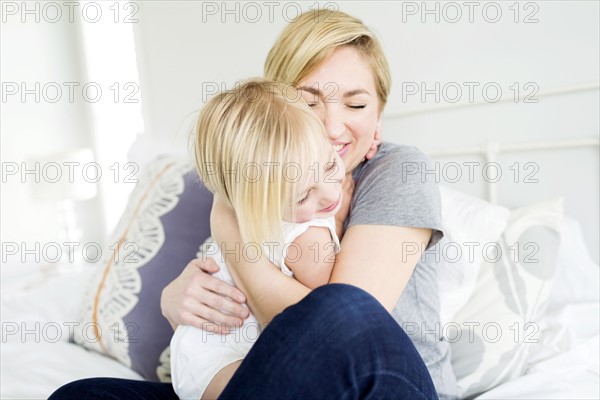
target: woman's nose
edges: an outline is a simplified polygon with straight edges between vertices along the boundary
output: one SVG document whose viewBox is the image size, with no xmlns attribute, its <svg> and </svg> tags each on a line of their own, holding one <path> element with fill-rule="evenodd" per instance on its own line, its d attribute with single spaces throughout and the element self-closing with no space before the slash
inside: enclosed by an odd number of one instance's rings
<svg viewBox="0 0 600 400">
<path fill-rule="evenodd" d="M 326 113 L 324 123 L 327 133 L 331 141 L 335 141 L 341 137 L 344 132 L 345 128 L 344 122 L 339 112 L 339 111 L 329 109 Z"/>
</svg>

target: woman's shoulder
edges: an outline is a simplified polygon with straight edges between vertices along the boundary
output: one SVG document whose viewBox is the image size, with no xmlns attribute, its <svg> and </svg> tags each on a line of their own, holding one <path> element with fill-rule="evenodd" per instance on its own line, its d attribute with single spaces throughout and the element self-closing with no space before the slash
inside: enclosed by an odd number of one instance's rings
<svg viewBox="0 0 600 400">
<path fill-rule="evenodd" d="M 430 161 L 427 155 L 417 147 L 413 146 L 398 144 L 390 142 L 383 142 L 375 156 L 370 161 L 376 161 L 381 159 L 388 160 L 392 159 L 408 161 L 414 161 L 418 162 L 423 161 Z"/>
<path fill-rule="evenodd" d="M 363 224 L 393 225 L 408 227 L 426 227 L 434 230 L 434 243 L 441 238 L 441 205 L 436 175 L 430 172 L 434 169 L 425 153 L 415 147 L 390 143 L 382 143 L 378 152 L 373 158 L 361 164 L 354 170 L 353 177 L 356 182 L 348 226 Z"/>
<path fill-rule="evenodd" d="M 399 174 L 411 174 L 417 171 L 428 169 L 427 167 L 431 162 L 428 156 L 417 147 L 387 142 L 383 142 L 378 151 L 373 158 L 360 164 L 355 170 L 353 175 L 356 180 L 366 173 Z"/>
</svg>

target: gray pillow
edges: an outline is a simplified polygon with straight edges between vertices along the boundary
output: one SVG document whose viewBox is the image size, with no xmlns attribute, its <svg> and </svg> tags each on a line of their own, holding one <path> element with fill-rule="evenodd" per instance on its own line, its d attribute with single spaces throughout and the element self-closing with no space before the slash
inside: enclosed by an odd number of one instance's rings
<svg viewBox="0 0 600 400">
<path fill-rule="evenodd" d="M 84 301 L 80 322 L 74 336 L 75 342 L 85 347 L 113 357 L 138 373 L 149 381 L 170 381 L 168 347 L 173 331 L 166 319 L 161 315 L 160 298 L 162 289 L 180 274 L 189 261 L 195 258 L 200 246 L 210 235 L 210 212 L 212 205 L 212 195 L 202 184 L 192 164 L 163 156 L 146 167 L 130 197 L 128 206 L 103 252 L 103 260 L 98 271 L 92 279 Z"/>
</svg>

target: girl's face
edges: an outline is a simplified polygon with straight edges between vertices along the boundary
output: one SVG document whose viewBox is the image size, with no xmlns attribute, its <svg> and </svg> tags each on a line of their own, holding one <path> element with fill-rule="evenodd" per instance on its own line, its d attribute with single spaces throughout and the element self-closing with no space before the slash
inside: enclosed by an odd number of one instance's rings
<svg viewBox="0 0 600 400">
<path fill-rule="evenodd" d="M 374 140 L 375 133 L 381 129 L 381 121 L 379 109 L 379 103 L 373 73 L 368 63 L 357 49 L 349 46 L 344 46 L 339 48 L 322 64 L 314 71 L 302 80 L 298 86 L 303 98 L 319 117 L 324 124 L 330 139 L 335 149 L 344 162 L 347 173 L 351 172 L 363 160 Z"/>
<path fill-rule="evenodd" d="M 338 154 L 332 147 L 328 146 L 328 148 L 322 148 L 317 162 L 310 166 L 306 166 L 302 170 L 302 175 L 307 177 L 304 185 L 300 185 L 302 189 L 296 196 L 296 216 L 293 220 L 290 209 L 284 217 L 284 221 L 300 223 L 319 218 L 327 218 L 334 215 L 340 209 L 342 197 L 342 181 L 345 175 L 345 169 L 342 161 Z"/>
</svg>

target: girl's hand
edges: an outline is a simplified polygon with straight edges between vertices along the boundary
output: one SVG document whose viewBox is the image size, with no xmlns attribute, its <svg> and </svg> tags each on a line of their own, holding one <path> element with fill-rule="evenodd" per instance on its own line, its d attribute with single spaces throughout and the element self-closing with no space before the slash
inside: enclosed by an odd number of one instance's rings
<svg viewBox="0 0 600 400">
<path fill-rule="evenodd" d="M 163 289 L 161 297 L 161 310 L 163 315 L 169 322 L 174 329 L 179 325 L 190 325 L 208 331 L 222 334 L 229 333 L 231 329 L 241 325 L 243 321 L 249 314 L 249 310 L 241 305 L 247 300 L 242 292 L 236 288 L 211 275 L 219 270 L 219 266 L 209 257 L 205 263 L 200 259 L 193 259 L 178 277 Z"/>
<path fill-rule="evenodd" d="M 382 142 L 380 138 L 380 136 L 379 131 L 376 131 L 374 136 L 374 140 L 367 154 L 366 155 L 366 159 L 369 160 L 377 153 L 378 149 Z"/>
<path fill-rule="evenodd" d="M 340 210 L 336 213 L 335 217 L 336 221 L 336 233 L 341 241 L 343 234 L 343 226 L 346 219 L 349 213 L 350 207 L 351 202 L 354 190 L 355 184 L 351 173 L 346 174 L 342 183 L 342 200 Z"/>
</svg>

